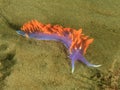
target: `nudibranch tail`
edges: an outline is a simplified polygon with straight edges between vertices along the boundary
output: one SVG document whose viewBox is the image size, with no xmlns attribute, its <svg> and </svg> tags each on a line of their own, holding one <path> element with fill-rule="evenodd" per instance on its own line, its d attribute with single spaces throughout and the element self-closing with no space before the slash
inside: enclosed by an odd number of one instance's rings
<svg viewBox="0 0 120 90">
<path fill-rule="evenodd" d="M 69 58 L 71 59 L 72 69 L 72 73 L 74 72 L 75 66 L 74 64 L 76 60 L 78 60 L 82 62 L 88 66 L 97 67 L 101 66 L 102 65 L 98 65 L 90 64 L 83 56 L 86 52 L 86 51 L 91 43 L 92 43 L 94 39 L 92 38 L 90 38 L 82 33 L 82 29 L 77 30 L 70 28 L 65 28 L 59 25 L 55 25 L 47 24 L 46 25 L 41 23 L 36 20 L 33 20 L 25 24 L 21 27 L 21 30 L 18 30 L 17 33 L 23 36 L 31 38 L 34 38 L 38 40 L 53 40 L 58 41 L 64 44 L 67 49 L 68 49 L 69 53 Z"/>
<path fill-rule="evenodd" d="M 24 36 L 25 36 L 25 34 L 27 33 L 20 30 L 15 31 L 17 32 L 17 34 Z"/>
</svg>

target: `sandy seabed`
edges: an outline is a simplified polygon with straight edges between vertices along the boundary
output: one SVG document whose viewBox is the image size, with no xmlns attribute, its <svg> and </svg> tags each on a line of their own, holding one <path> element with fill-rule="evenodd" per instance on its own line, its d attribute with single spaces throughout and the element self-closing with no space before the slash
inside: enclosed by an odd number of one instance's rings
<svg viewBox="0 0 120 90">
<path fill-rule="evenodd" d="M 104 0 L 96 0 L 98 1 L 90 0 L 60 0 L 62 1 L 56 0 L 18 0 L 0 0 L 0 90 L 119 90 L 120 88 L 120 46 L 120 14 L 119 9 L 120 1 L 116 0 L 116 2 L 113 0 L 106 1 Z M 93 44 L 91 44 L 85 56 L 89 62 L 96 64 L 101 64 L 102 66 L 98 68 L 90 68 L 80 62 L 75 62 L 75 71 L 72 75 L 71 70 L 71 63 L 69 58 L 67 57 L 68 55 L 67 49 L 60 42 L 50 41 L 40 41 L 19 36 L 16 32 L 24 23 L 29 21 L 33 19 L 36 19 L 41 22 L 46 24 L 50 23 L 54 25 L 57 24 L 67 27 L 76 28 L 76 29 L 83 28 L 83 32 L 88 35 L 94 38 L 95 40 Z"/>
</svg>

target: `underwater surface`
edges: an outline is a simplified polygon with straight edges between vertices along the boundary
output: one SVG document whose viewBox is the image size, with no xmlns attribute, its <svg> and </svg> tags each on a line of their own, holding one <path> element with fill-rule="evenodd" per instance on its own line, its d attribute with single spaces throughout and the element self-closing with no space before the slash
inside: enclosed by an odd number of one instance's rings
<svg viewBox="0 0 120 90">
<path fill-rule="evenodd" d="M 120 88 L 120 1 L 118 0 L 76 0 L 17 0 L 0 0 L 0 90 L 119 90 Z M 25 22 L 35 19 L 45 24 L 49 24 L 49 23 L 53 25 L 58 24 L 64 27 L 68 27 L 77 29 L 81 28 L 83 29 L 83 33 L 93 38 L 94 38 L 94 42 L 90 46 L 87 51 L 85 55 L 86 59 L 91 63 L 97 64 L 101 64 L 103 66 L 97 68 L 89 67 L 78 61 L 75 62 L 75 70 L 73 74 L 71 72 L 71 62 L 68 56 L 68 52 L 66 48 L 62 43 L 54 41 L 47 41 L 31 39 L 23 37 L 17 34 L 15 30 L 20 30 L 20 28 Z"/>
</svg>

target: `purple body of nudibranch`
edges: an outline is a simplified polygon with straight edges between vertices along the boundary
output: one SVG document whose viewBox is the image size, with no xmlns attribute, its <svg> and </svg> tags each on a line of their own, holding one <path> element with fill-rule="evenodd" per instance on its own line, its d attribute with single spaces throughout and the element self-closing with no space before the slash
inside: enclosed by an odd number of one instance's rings
<svg viewBox="0 0 120 90">
<path fill-rule="evenodd" d="M 27 33 L 27 34 L 30 38 L 34 38 L 38 40 L 52 40 L 59 41 L 65 45 L 68 50 L 69 50 L 71 44 L 73 42 L 68 38 L 68 34 L 66 32 L 64 36 L 66 37 L 62 37 L 56 34 L 52 34 L 38 33 Z M 97 65 L 91 64 L 85 59 L 81 50 L 83 49 L 79 50 L 81 49 L 75 49 L 73 50 L 72 51 L 72 52 L 69 51 L 69 58 L 71 59 L 72 71 L 73 74 L 74 70 L 75 65 L 74 67 L 75 60 L 80 60 L 81 61 L 88 66 L 97 67 L 101 66 L 102 65 Z M 26 33 L 20 30 L 18 30 L 17 33 L 21 35 L 26 36 Z"/>
</svg>

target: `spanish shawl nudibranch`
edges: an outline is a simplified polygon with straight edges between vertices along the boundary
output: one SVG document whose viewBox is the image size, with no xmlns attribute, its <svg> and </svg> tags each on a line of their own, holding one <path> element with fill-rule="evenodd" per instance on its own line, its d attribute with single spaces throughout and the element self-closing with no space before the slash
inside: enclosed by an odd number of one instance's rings
<svg viewBox="0 0 120 90">
<path fill-rule="evenodd" d="M 32 21 L 25 24 L 21 27 L 21 30 L 18 30 L 17 33 L 19 34 L 30 38 L 34 38 L 38 40 L 53 40 L 62 42 L 68 50 L 69 54 L 69 58 L 71 59 L 72 71 L 73 74 L 74 70 L 74 66 L 75 68 L 74 64 L 76 60 L 80 60 L 81 61 L 88 66 L 94 67 L 98 67 L 102 65 L 95 65 L 90 63 L 85 59 L 83 55 L 85 54 L 88 47 L 93 41 L 93 39 L 89 39 L 87 35 L 86 37 L 83 33 L 82 35 L 82 29 L 77 30 L 70 28 L 63 28 L 62 26 L 58 25 L 54 25 L 52 26 L 51 24 L 47 24 L 45 25 L 35 20 L 32 20 Z"/>
</svg>

